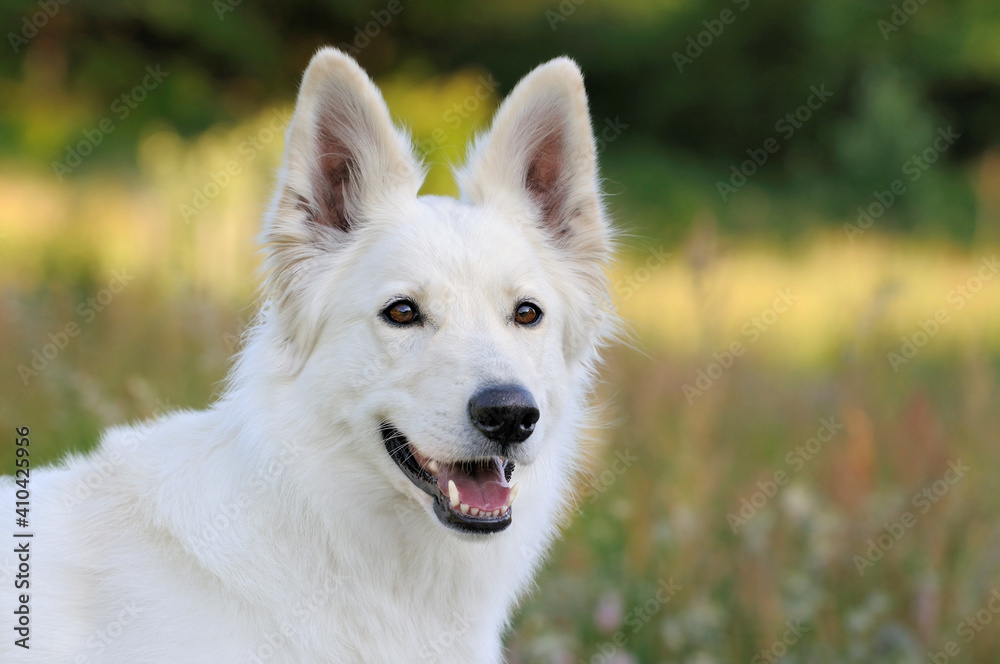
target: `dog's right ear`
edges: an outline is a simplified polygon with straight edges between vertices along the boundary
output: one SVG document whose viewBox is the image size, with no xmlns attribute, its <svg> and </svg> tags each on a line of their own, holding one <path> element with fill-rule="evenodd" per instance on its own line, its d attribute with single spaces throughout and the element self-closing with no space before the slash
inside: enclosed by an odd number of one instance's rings
<svg viewBox="0 0 1000 664">
<path fill-rule="evenodd" d="M 323 48 L 313 57 L 305 73 L 286 138 L 285 156 L 276 192 L 266 218 L 261 238 L 265 251 L 265 297 L 279 306 L 275 309 L 287 339 L 294 339 L 300 352 L 308 349 L 319 329 L 322 311 L 311 303 L 314 295 L 312 288 L 330 262 L 321 260 L 345 245 L 352 232 L 362 227 L 367 220 L 399 208 L 399 201 L 416 196 L 423 180 L 423 171 L 410 146 L 409 137 L 393 126 L 389 111 L 377 87 L 354 60 L 335 48 Z"/>
<path fill-rule="evenodd" d="M 416 196 L 422 181 L 421 168 L 411 149 L 408 137 L 394 127 L 387 107 L 377 87 L 353 59 L 335 48 L 322 48 L 312 59 L 304 75 L 292 120 L 287 135 L 285 161 L 275 205 L 264 233 L 264 242 L 277 251 L 289 245 L 337 243 L 389 200 L 399 195 Z"/>
</svg>

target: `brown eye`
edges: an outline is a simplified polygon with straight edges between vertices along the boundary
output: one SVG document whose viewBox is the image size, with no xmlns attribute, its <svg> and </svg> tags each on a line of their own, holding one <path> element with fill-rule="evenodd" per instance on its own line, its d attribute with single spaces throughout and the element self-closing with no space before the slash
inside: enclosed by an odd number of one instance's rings
<svg viewBox="0 0 1000 664">
<path fill-rule="evenodd" d="M 383 318 L 388 322 L 398 325 L 409 325 L 419 321 L 419 312 L 416 306 L 412 301 L 406 300 L 400 300 L 393 303 L 382 312 Z"/>
<path fill-rule="evenodd" d="M 539 307 L 531 303 L 525 302 L 519 304 L 515 312 L 514 320 L 517 324 L 527 326 L 535 324 L 541 318 L 542 313 Z"/>
</svg>

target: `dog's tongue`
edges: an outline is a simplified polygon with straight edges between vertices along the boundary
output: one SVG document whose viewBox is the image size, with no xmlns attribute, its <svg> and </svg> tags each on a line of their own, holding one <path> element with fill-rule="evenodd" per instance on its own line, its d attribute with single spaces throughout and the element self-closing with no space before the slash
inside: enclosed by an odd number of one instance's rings
<svg viewBox="0 0 1000 664">
<path fill-rule="evenodd" d="M 461 503 L 466 503 L 472 508 L 477 508 L 481 511 L 492 511 L 507 505 L 510 488 L 499 460 L 491 461 L 470 466 L 466 464 L 441 464 L 438 474 L 438 485 L 443 495 L 449 496 L 449 481 L 454 481 L 458 490 Z M 458 508 L 457 503 L 454 508 Z"/>
</svg>

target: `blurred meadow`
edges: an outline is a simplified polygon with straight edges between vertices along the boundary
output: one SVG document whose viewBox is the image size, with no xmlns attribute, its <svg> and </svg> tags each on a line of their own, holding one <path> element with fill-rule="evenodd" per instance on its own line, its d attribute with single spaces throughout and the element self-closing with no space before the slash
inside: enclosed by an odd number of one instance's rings
<svg viewBox="0 0 1000 664">
<path fill-rule="evenodd" d="M 517 616 L 508 641 L 510 663 L 928 663 L 1000 661 L 1000 418 L 1000 8 L 987 0 L 885 2 L 658 0 L 468 3 L 410 0 L 331 4 L 301 0 L 265 7 L 233 0 L 171 2 L 0 3 L 6 51 L 0 61 L 0 415 L 5 427 L 31 426 L 35 464 L 91 447 L 104 427 L 211 402 L 255 306 L 258 257 L 255 236 L 271 190 L 299 75 L 317 46 L 344 45 L 370 71 L 431 167 L 423 192 L 455 194 L 449 169 L 518 78 L 541 61 L 565 53 L 577 59 L 587 77 L 608 205 L 625 237 L 612 282 L 631 339 L 610 352 L 599 397 L 610 413 L 575 515 Z M 13 438 L 0 441 L 0 472 L 14 468 Z"/>
</svg>

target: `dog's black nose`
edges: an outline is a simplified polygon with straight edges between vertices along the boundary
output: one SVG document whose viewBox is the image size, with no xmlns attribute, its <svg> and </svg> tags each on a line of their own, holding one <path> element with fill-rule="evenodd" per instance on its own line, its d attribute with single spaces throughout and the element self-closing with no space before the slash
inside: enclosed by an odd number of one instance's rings
<svg viewBox="0 0 1000 664">
<path fill-rule="evenodd" d="M 473 425 L 488 438 L 505 446 L 516 443 L 521 443 L 531 435 L 539 418 L 539 411 L 530 392 L 522 387 L 514 385 L 491 386 L 479 391 L 469 400 L 469 412 Z"/>
</svg>

